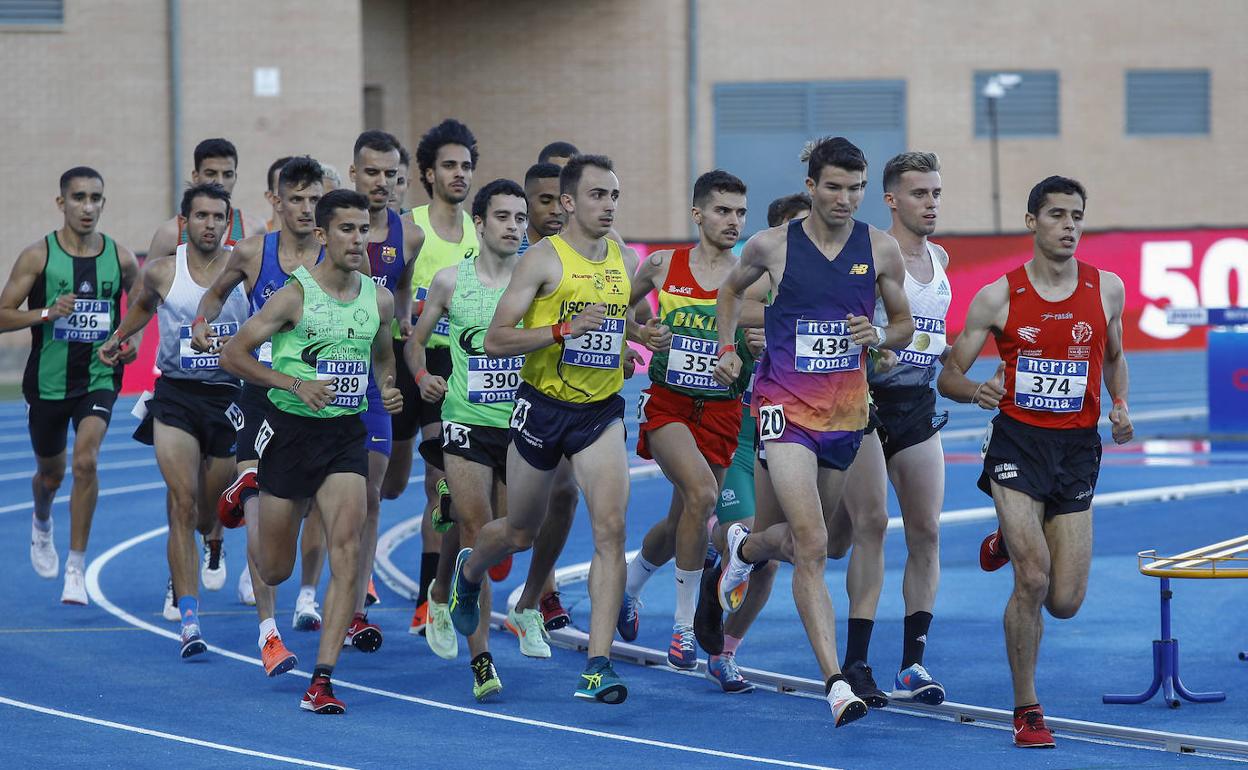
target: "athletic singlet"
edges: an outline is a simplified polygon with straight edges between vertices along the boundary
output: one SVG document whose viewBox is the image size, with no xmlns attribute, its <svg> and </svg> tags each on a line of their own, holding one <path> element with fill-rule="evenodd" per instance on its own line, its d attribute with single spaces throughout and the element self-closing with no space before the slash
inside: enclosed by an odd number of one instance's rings
<svg viewBox="0 0 1248 770">
<path fill-rule="evenodd" d="M 227 216 L 226 228 L 227 234 L 222 242 L 223 247 L 231 249 L 244 238 L 244 231 L 243 214 L 241 209 L 232 208 Z M 186 244 L 188 237 L 186 223 L 182 215 L 177 215 L 177 221 L 179 236 L 178 245 Z"/>
<path fill-rule="evenodd" d="M 191 275 L 186 255 L 187 245 L 182 243 L 175 251 L 175 275 L 166 296 L 157 310 L 159 341 L 156 363 L 163 377 L 217 384 L 238 384 L 238 378 L 220 368 L 219 352 L 197 352 L 191 345 L 192 324 L 197 314 L 200 301 L 209 287 L 198 285 Z M 217 318 L 209 325 L 215 335 L 234 336 L 248 315 L 248 301 L 241 286 L 236 286 L 227 297 Z"/>
<path fill-rule="evenodd" d="M 850 235 L 838 256 L 830 261 L 808 238 L 799 219 L 788 224 L 785 266 L 774 301 L 765 309 L 765 328 L 768 351 L 758 368 L 753 393 L 752 413 L 757 416 L 761 407 L 783 405 L 785 419 L 806 429 L 823 432 L 863 430 L 868 417 L 867 383 L 863 366 L 865 349 L 851 341 L 846 319 L 848 315 L 871 316 L 875 295 L 875 272 L 869 225 L 855 219 Z"/>
<path fill-rule="evenodd" d="M 946 346 L 946 317 L 951 298 L 951 288 L 940 260 L 930 245 L 926 248 L 933 268 L 933 279 L 925 283 L 918 281 L 906 270 L 904 281 L 904 290 L 908 298 L 914 325 L 913 339 L 906 348 L 896 352 L 899 361 L 890 371 L 880 372 L 869 366 L 868 378 L 871 388 L 929 386 L 936 375 L 935 365 Z M 873 324 L 887 327 L 888 319 L 882 299 L 876 298 Z"/>
<path fill-rule="evenodd" d="M 1004 330 L 995 337 L 1001 357 L 1005 364 L 1005 395 L 998 406 L 1004 414 L 1026 424 L 1051 429 L 1096 428 L 1100 415 L 1101 373 L 1106 339 L 1107 323 L 1101 298 L 1099 269 L 1078 261 L 1078 279 L 1073 293 L 1067 298 L 1053 302 L 1043 299 L 1033 287 L 1023 265 L 1008 273 L 1009 297 L 1008 317 Z"/>
<path fill-rule="evenodd" d="M 460 262 L 457 268 L 456 285 L 449 307 L 452 368 L 442 412 L 443 420 L 470 425 L 489 426 L 504 429 L 508 428 L 524 356 L 497 358 L 485 356 L 484 339 L 499 301 L 506 287 L 490 288 L 483 286 L 477 274 L 476 265 L 479 256 Z"/>
<path fill-rule="evenodd" d="M 260 269 L 256 280 L 248 297 L 251 315 L 257 314 L 270 297 L 286 285 L 291 276 L 281 268 L 279 252 L 281 230 L 268 233 L 264 236 Z M 266 366 L 272 367 L 272 341 L 265 341 L 254 353 L 258 360 Z M 324 248 L 322 246 L 316 261 L 317 265 L 324 258 Z"/>
<path fill-rule="evenodd" d="M 122 280 L 116 242 L 102 233 L 103 247 L 95 257 L 74 257 L 63 250 L 55 231 L 45 237 L 47 256 L 44 268 L 33 283 L 26 302 L 29 309 L 49 307 L 62 295 L 73 293 L 76 297 L 72 315 L 31 326 L 32 344 L 23 375 L 23 394 L 28 402 L 35 399 L 60 400 L 79 397 L 93 391 L 121 389 L 122 365 L 111 367 L 100 362 L 97 351 L 119 324 Z"/>
<path fill-rule="evenodd" d="M 304 296 L 301 318 L 293 329 L 273 335 L 273 369 L 281 373 L 304 380 L 334 381 L 336 393 L 332 403 L 319 411 L 312 411 L 297 395 L 281 389 L 270 389 L 267 396 L 277 408 L 290 414 L 318 418 L 329 418 L 363 412 L 367 407 L 366 393 L 371 369 L 372 342 L 380 325 L 375 284 L 360 274 L 358 294 L 352 300 L 342 301 L 327 294 L 306 268 L 301 266 L 291 275 L 302 287 Z"/>
<path fill-rule="evenodd" d="M 397 291 L 399 279 L 405 267 L 403 230 L 401 217 L 390 209 L 386 209 L 387 217 L 387 236 L 385 240 L 377 242 L 368 242 L 367 249 L 370 273 L 375 284 L 388 289 L 392 292 Z"/>
<path fill-rule="evenodd" d="M 631 279 L 624 266 L 619 245 L 611 239 L 606 238 L 606 254 L 603 260 L 595 262 L 576 251 L 558 234 L 544 239 L 550 242 L 560 260 L 562 272 L 560 282 L 550 294 L 535 299 L 523 317 L 523 326 L 530 329 L 567 322 L 590 304 L 603 303 L 607 308 L 605 321 L 598 329 L 527 354 L 521 374 L 523 380 L 545 395 L 571 403 L 586 403 L 604 400 L 619 392 L 623 385 L 622 353 L 624 344 L 625 320 L 631 288 Z"/>
<path fill-rule="evenodd" d="M 479 253 L 479 245 L 473 221 L 467 210 L 463 212 L 462 237 L 458 243 L 449 242 L 438 236 L 429 219 L 429 207 L 427 204 L 410 210 L 412 221 L 421 228 L 424 234 L 424 241 L 413 269 L 412 284 L 414 308 L 413 324 L 426 298 L 434 275 L 440 270 Z M 431 348 L 447 347 L 449 342 L 447 321 L 444 317 L 438 321 L 426 347 Z"/>
<path fill-rule="evenodd" d="M 690 267 L 691 247 L 675 249 L 670 259 L 667 275 L 659 294 L 659 316 L 661 323 L 669 327 L 673 336 L 669 350 L 655 353 L 648 368 L 651 381 L 670 390 L 698 399 L 727 400 L 738 398 L 746 390 L 753 372 L 753 358 L 747 349 L 743 330 L 738 330 L 736 337 L 737 352 L 742 360 L 741 373 L 731 387 L 722 386 L 712 376 L 718 361 L 718 346 L 716 306 L 718 290 L 706 290 L 698 283 Z"/>
</svg>

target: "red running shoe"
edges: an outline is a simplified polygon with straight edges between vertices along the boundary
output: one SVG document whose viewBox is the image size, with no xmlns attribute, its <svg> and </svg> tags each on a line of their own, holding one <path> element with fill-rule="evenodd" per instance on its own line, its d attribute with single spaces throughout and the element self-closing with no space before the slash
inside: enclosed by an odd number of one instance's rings
<svg viewBox="0 0 1248 770">
<path fill-rule="evenodd" d="M 567 610 L 561 604 L 559 592 L 555 591 L 540 597 L 539 607 L 542 614 L 544 626 L 549 631 L 557 630 L 570 625 L 570 616 Z"/>
<path fill-rule="evenodd" d="M 376 625 L 368 622 L 366 615 L 357 613 L 348 627 L 344 647 L 347 642 L 361 652 L 370 653 L 374 652 L 382 646 L 383 638 L 380 628 Z"/>
<path fill-rule="evenodd" d="M 491 580 L 497 582 L 504 580 L 508 577 L 512 568 L 513 559 L 513 555 L 508 555 L 505 559 L 492 567 L 488 568 L 488 574 Z"/>
<path fill-rule="evenodd" d="M 1010 559 L 999 527 L 982 541 L 979 556 L 980 565 L 982 570 L 988 572 L 996 571 L 1005 565 Z"/>
<path fill-rule="evenodd" d="M 1021 712 L 1016 708 L 1013 721 L 1014 741 L 1016 746 L 1024 748 L 1055 748 L 1055 742 L 1052 732 L 1046 727 L 1041 706 L 1037 704 L 1025 708 Z"/>
<path fill-rule="evenodd" d="M 242 492 L 246 489 L 258 490 L 258 484 L 256 479 L 257 471 L 255 467 L 244 470 L 238 477 L 221 495 L 218 501 L 218 517 L 223 527 L 233 529 L 244 523 L 244 513 L 242 499 Z"/>
<path fill-rule="evenodd" d="M 409 633 L 413 635 L 423 635 L 428 621 L 428 602 L 426 601 L 419 604 L 415 609 L 409 628 Z"/>
<path fill-rule="evenodd" d="M 344 714 L 346 709 L 345 703 L 335 697 L 330 679 L 324 676 L 313 677 L 310 685 L 304 694 L 300 705 L 301 709 L 310 711 L 317 714 Z"/>
</svg>

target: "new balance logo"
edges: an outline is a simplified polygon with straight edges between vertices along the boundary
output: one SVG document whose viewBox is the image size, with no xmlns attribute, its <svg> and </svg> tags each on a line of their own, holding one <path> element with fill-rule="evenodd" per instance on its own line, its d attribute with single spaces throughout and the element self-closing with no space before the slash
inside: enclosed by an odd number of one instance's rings
<svg viewBox="0 0 1248 770">
<path fill-rule="evenodd" d="M 864 263 L 858 263 L 853 265 L 849 271 L 849 275 L 865 275 L 868 271 L 869 266 Z"/>
</svg>

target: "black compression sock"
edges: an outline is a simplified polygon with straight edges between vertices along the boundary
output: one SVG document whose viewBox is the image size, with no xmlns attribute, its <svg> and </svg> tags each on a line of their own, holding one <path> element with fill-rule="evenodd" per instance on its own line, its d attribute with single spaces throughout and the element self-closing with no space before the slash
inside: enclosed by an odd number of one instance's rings
<svg viewBox="0 0 1248 770">
<path fill-rule="evenodd" d="M 1036 704 L 1025 705 L 1023 706 L 1015 707 L 1013 711 L 1014 717 L 1019 717 L 1025 712 L 1031 709 L 1033 709 L 1039 706 L 1037 702 Z"/>
<path fill-rule="evenodd" d="M 901 666 L 903 670 L 915 664 L 922 665 L 928 631 L 933 617 L 930 612 L 920 611 L 904 617 L 903 652 Z"/>
<path fill-rule="evenodd" d="M 209 549 L 208 568 L 214 570 L 219 568 L 223 542 L 220 538 L 213 540 L 206 540 L 205 542 Z"/>
<path fill-rule="evenodd" d="M 417 606 L 428 599 L 428 591 L 430 583 L 436 578 L 440 559 L 440 553 L 436 552 L 422 552 L 421 559 L 419 589 L 419 593 L 417 599 Z"/>
<path fill-rule="evenodd" d="M 844 665 L 848 666 L 854 662 L 861 661 L 865 663 L 868 659 L 868 650 L 874 624 L 874 620 L 855 618 L 849 618 Z"/>
<path fill-rule="evenodd" d="M 332 677 L 333 669 L 335 667 L 328 665 L 322 665 L 318 664 L 314 668 L 312 675 L 313 680 L 314 679 L 321 677 L 328 679 Z"/>
</svg>

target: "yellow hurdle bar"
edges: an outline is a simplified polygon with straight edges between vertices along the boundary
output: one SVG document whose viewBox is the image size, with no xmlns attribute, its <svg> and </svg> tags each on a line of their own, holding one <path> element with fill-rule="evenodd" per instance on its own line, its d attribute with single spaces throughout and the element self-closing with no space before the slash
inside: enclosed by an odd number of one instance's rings
<svg viewBox="0 0 1248 770">
<path fill-rule="evenodd" d="M 1248 579 L 1248 534 L 1240 537 L 1190 550 L 1173 556 L 1158 557 L 1155 548 L 1137 553 L 1140 574 L 1156 577 L 1203 579 Z"/>
</svg>

